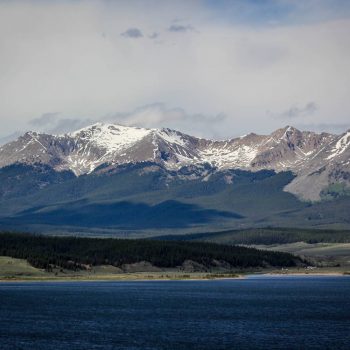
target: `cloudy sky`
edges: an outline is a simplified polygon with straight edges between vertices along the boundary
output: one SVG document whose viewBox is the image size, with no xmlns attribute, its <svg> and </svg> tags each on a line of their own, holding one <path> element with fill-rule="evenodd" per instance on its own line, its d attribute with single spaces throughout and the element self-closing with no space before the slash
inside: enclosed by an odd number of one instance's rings
<svg viewBox="0 0 350 350">
<path fill-rule="evenodd" d="M 340 133 L 350 127 L 350 1 L 346 0 L 208 0 L 198 1 L 185 0 L 63 1 L 0 0 L 0 138 L 28 129 L 57 133 L 67 132 L 98 120 L 147 127 L 172 127 L 201 137 L 226 138 L 251 132 L 266 133 L 286 125 L 293 125 L 299 128 Z"/>
</svg>

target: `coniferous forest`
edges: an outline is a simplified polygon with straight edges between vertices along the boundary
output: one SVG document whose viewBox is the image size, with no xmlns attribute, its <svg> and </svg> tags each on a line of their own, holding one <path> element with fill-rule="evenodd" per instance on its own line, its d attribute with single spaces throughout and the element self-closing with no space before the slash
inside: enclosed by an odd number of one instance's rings
<svg viewBox="0 0 350 350">
<path fill-rule="evenodd" d="M 139 239 L 135 240 L 127 239 L 67 237 L 48 236 L 28 234 L 10 233 L 0 233 L 0 256 L 7 256 L 15 258 L 26 259 L 32 266 L 48 270 L 56 267 L 73 270 L 83 269 L 88 265 L 94 266 L 103 265 L 112 265 L 118 267 L 123 265 L 146 261 L 159 268 L 174 268 L 182 265 L 187 259 L 201 264 L 209 268 L 214 266 L 217 261 L 227 263 L 232 267 L 237 268 L 262 267 L 270 266 L 281 267 L 290 267 L 302 263 L 301 259 L 288 253 L 270 252 L 246 247 L 200 242 L 168 241 Z"/>
</svg>

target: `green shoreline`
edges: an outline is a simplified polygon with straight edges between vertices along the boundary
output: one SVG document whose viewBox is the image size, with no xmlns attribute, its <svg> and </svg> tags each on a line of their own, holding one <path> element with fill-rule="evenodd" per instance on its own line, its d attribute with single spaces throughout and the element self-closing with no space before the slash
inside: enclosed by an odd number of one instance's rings
<svg viewBox="0 0 350 350">
<path fill-rule="evenodd" d="M 332 276 L 337 277 L 346 276 L 350 276 L 350 272 L 336 271 L 307 272 L 303 271 L 298 272 L 296 271 L 285 272 L 277 271 L 265 271 L 251 272 L 237 274 L 235 273 L 224 273 L 220 274 L 216 273 L 199 273 L 179 274 L 181 273 L 161 274 L 137 273 L 129 273 L 114 275 L 81 276 L 60 276 L 56 277 L 52 276 L 5 276 L 0 276 L 0 283 L 17 282 L 98 282 L 129 282 L 136 281 L 140 282 L 153 281 L 207 281 L 214 280 L 243 279 L 249 276 L 260 276 L 283 277 L 294 276 L 313 277 L 317 276 L 322 277 Z"/>
<path fill-rule="evenodd" d="M 134 271 L 124 272 L 113 266 L 104 265 L 94 267 L 93 270 L 80 270 L 76 271 L 66 270 L 59 270 L 48 272 L 43 269 L 39 269 L 32 266 L 25 260 L 8 257 L 0 256 L 0 282 L 59 282 L 108 281 L 156 281 L 187 280 L 241 279 L 247 276 L 339 276 L 350 275 L 350 271 L 349 267 L 313 267 L 276 268 L 264 268 L 256 269 L 252 268 L 232 270 L 191 271 L 183 269 L 145 270 L 134 269 Z"/>
<path fill-rule="evenodd" d="M 7 276 L 0 276 L 0 282 L 5 282 L 16 281 L 20 282 L 49 281 L 57 282 L 62 281 L 130 281 L 146 281 L 179 280 L 202 280 L 225 279 L 230 279 L 243 278 L 243 274 L 229 273 L 224 273 L 220 274 L 216 273 L 182 273 L 180 272 L 176 273 L 172 272 L 168 273 L 166 272 L 153 274 L 151 273 L 139 273 L 134 273 L 109 274 L 101 275 L 96 275 L 64 276 L 21 276 L 17 275 Z"/>
</svg>

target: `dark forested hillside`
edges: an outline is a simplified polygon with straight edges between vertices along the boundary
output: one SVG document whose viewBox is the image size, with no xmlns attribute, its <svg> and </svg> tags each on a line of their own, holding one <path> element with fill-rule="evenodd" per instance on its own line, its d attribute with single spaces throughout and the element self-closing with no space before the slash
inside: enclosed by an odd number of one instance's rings
<svg viewBox="0 0 350 350">
<path fill-rule="evenodd" d="M 113 265 L 119 267 L 123 265 L 144 261 L 150 262 L 152 265 L 163 268 L 171 268 L 181 266 L 185 261 L 190 260 L 201 264 L 209 268 L 214 266 L 217 261 L 225 263 L 236 268 L 278 266 L 283 267 L 294 266 L 303 262 L 298 257 L 285 253 L 261 251 L 256 249 L 235 246 L 221 245 L 212 243 L 145 240 L 133 240 L 63 237 L 42 236 L 25 234 L 0 233 L 0 256 L 7 256 L 25 259 L 35 267 L 49 269 L 56 267 L 71 269 L 80 269 L 87 265 Z"/>
<path fill-rule="evenodd" d="M 163 234 L 186 233 L 270 226 L 279 227 L 307 227 L 347 229 L 350 224 L 349 212 L 350 206 L 350 196 L 315 203 L 303 202 L 283 189 L 296 177 L 290 172 L 276 173 L 270 170 L 263 170 L 255 172 L 240 170 L 218 170 L 209 166 L 201 168 L 201 173 L 209 174 L 204 178 L 188 167 L 175 171 L 170 171 L 157 164 L 146 162 L 141 164 L 131 164 L 110 168 L 101 166 L 92 173 L 76 177 L 70 172 L 56 172 L 48 166 L 36 164 L 30 166 L 14 165 L 0 169 L 0 229 L 10 231 L 63 232 L 75 235 L 85 231 L 94 234 L 102 230 L 107 234 L 123 237 L 124 231 L 138 231 L 138 237 Z"/>
<path fill-rule="evenodd" d="M 223 226 L 234 227 L 249 222 L 249 225 L 270 215 L 275 215 L 282 212 L 304 208 L 305 204 L 300 202 L 291 194 L 283 191 L 283 187 L 295 177 L 289 172 L 277 174 L 267 170 L 253 172 L 238 170 L 228 170 L 224 172 L 216 172 L 213 168 L 205 169 L 210 175 L 206 181 L 200 177 L 189 180 L 190 172 L 186 167 L 177 173 L 168 171 L 157 165 L 149 163 L 117 167 L 109 171 L 99 168 L 92 174 L 69 178 L 62 182 L 58 178 L 44 184 L 40 182 L 40 190 L 33 184 L 21 180 L 24 188 L 12 186 L 6 194 L 0 195 L 0 227 L 11 230 L 15 227 L 20 230 L 40 230 L 40 225 L 45 226 L 45 232 L 61 227 L 70 227 L 72 232 L 100 228 L 117 230 L 132 229 L 140 230 L 144 229 L 188 228 L 204 226 Z M 16 174 L 23 180 L 34 171 L 38 179 L 43 172 L 36 173 L 43 168 L 38 166 L 26 169 L 16 169 Z M 13 169 L 7 168 L 3 171 L 2 178 L 13 178 Z"/>
<path fill-rule="evenodd" d="M 34 194 L 52 185 L 62 184 L 67 181 L 74 179 L 75 175 L 70 171 L 66 171 L 58 172 L 49 166 L 44 164 L 25 165 L 27 164 L 16 163 L 6 167 L 0 168 L 0 199 L 6 201 L 13 198 L 16 198 Z"/>
<path fill-rule="evenodd" d="M 226 244 L 263 245 L 280 244 L 285 244 L 297 242 L 314 243 L 350 243 L 350 230 L 310 229 L 305 228 L 301 229 L 297 228 L 277 228 L 257 228 L 237 230 L 230 230 L 218 232 L 200 233 L 181 235 L 170 235 L 157 237 L 157 239 L 168 240 L 197 241 Z"/>
</svg>

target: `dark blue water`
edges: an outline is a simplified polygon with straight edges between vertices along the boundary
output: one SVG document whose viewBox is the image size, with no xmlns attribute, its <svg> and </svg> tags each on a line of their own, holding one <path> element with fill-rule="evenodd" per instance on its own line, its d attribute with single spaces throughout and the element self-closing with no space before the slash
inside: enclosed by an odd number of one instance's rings
<svg viewBox="0 0 350 350">
<path fill-rule="evenodd" d="M 240 280 L 200 281 L 96 282 L 33 283 L 0 283 L 0 349 L 68 349 L 215 349 L 350 349 L 350 277 L 261 277 Z"/>
</svg>

